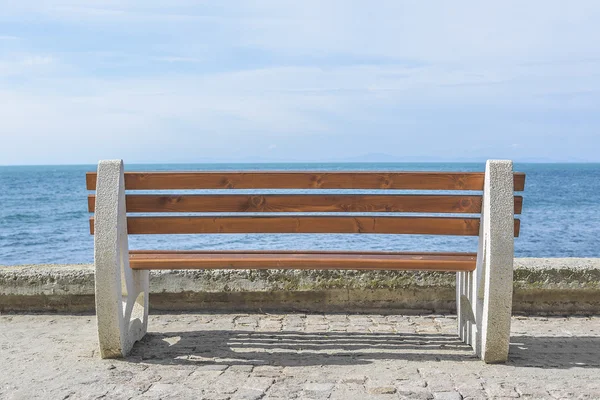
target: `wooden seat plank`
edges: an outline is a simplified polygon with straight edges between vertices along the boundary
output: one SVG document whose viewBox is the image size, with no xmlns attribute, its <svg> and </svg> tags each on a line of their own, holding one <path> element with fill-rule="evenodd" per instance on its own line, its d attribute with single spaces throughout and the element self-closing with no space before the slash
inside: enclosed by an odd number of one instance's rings
<svg viewBox="0 0 600 400">
<path fill-rule="evenodd" d="M 386 251 L 364 250 L 359 251 L 343 250 L 282 250 L 276 249 L 272 250 L 262 249 L 257 249 L 253 250 L 130 250 L 129 254 L 145 255 L 152 254 L 170 254 L 174 253 L 179 254 L 209 254 L 220 253 L 235 254 L 239 253 L 248 254 L 331 254 L 369 254 L 376 255 L 380 254 L 395 255 L 417 255 L 450 256 L 476 256 L 476 253 L 464 252 L 426 252 Z"/>
<path fill-rule="evenodd" d="M 130 265 L 132 269 L 293 269 L 326 270 L 418 270 L 455 272 L 464 271 L 474 271 L 476 264 L 476 254 L 470 253 L 416 253 L 384 252 L 380 253 L 370 252 L 232 252 L 143 252 L 139 251 L 130 253 Z"/>
</svg>

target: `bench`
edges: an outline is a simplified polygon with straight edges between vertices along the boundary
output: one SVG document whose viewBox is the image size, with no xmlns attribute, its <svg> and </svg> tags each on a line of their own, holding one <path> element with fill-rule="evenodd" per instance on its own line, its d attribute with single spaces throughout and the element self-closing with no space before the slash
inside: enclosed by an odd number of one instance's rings
<svg viewBox="0 0 600 400">
<path fill-rule="evenodd" d="M 289 269 L 414 270 L 455 272 L 457 277 L 456 292 L 459 337 L 485 362 L 505 362 L 508 356 L 511 311 L 512 307 L 513 243 L 519 232 L 520 221 L 513 216 L 522 212 L 522 196 L 514 196 L 514 191 L 524 191 L 525 174 L 513 172 L 512 161 L 488 161 L 484 172 L 399 172 L 381 171 L 359 172 L 313 171 L 283 172 L 279 171 L 215 172 L 124 172 L 122 159 L 99 162 L 97 171 L 86 174 L 87 189 L 96 193 L 89 196 L 90 230 L 94 236 L 95 296 L 100 354 L 102 358 L 124 357 L 147 332 L 148 318 L 149 269 Z M 128 235 L 149 234 L 206 234 L 211 233 L 321 233 L 447 235 L 479 236 L 478 253 L 437 252 L 317 251 L 211 251 L 129 250 Z M 230 189 L 254 189 L 251 194 L 223 193 Z M 190 194 L 173 191 L 213 189 L 210 193 Z M 390 189 L 384 194 L 368 194 L 362 189 Z M 265 193 L 263 189 L 285 189 L 288 193 Z M 336 189 L 334 193 L 314 192 L 305 189 Z M 138 190 L 162 192 L 149 194 L 131 194 Z M 288 189 L 303 189 L 301 193 L 290 194 Z M 173 217 L 163 213 L 179 213 Z"/>
</svg>

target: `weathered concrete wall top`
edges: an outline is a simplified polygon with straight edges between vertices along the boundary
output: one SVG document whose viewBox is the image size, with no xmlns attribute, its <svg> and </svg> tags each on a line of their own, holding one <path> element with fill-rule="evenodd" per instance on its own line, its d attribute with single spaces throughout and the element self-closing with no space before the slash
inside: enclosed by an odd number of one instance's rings
<svg viewBox="0 0 600 400">
<path fill-rule="evenodd" d="M 151 271 L 151 307 L 155 309 L 218 309 L 247 310 L 270 309 L 322 311 L 383 311 L 444 312 L 454 310 L 454 294 L 455 275 L 447 273 L 403 271 L 304 271 L 210 270 L 204 271 L 181 270 L 177 271 Z M 600 313 L 600 259 L 582 258 L 522 258 L 515 260 L 513 311 L 517 312 L 546 313 Z M 94 302 L 94 272 L 92 264 L 0 266 L 0 311 L 92 311 Z"/>
</svg>

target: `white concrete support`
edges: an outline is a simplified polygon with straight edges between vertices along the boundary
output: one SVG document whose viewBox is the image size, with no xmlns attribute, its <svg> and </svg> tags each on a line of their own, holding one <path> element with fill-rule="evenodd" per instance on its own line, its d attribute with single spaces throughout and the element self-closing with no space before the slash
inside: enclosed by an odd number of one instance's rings
<svg viewBox="0 0 600 400">
<path fill-rule="evenodd" d="M 123 164 L 122 160 L 108 160 L 99 162 L 97 175 L 94 235 L 95 291 L 96 310 L 100 353 L 102 358 L 117 358 L 126 356 L 135 342 L 141 339 L 147 331 L 148 309 L 149 277 L 148 271 L 138 271 L 130 269 L 128 244 Z"/>
<path fill-rule="evenodd" d="M 463 341 L 472 346 L 477 355 L 487 363 L 505 362 L 508 358 L 513 288 L 514 228 L 514 194 L 512 161 L 498 160 L 489 160 L 486 166 L 476 271 L 457 273 L 457 298 L 458 334 Z"/>
</svg>

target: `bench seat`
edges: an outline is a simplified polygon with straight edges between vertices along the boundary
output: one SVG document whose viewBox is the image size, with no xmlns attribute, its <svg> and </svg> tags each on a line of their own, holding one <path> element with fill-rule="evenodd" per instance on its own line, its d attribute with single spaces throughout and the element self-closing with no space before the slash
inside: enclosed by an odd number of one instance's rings
<svg viewBox="0 0 600 400">
<path fill-rule="evenodd" d="M 456 253 L 444 252 L 428 253 L 406 252 L 355 252 L 321 251 L 150 251 L 138 250 L 130 252 L 130 268 L 139 270 L 164 269 L 296 269 L 323 270 L 421 270 L 455 272 L 476 270 L 477 253 Z"/>
</svg>

